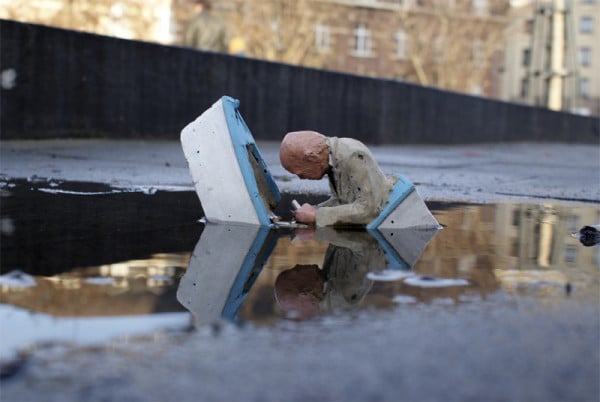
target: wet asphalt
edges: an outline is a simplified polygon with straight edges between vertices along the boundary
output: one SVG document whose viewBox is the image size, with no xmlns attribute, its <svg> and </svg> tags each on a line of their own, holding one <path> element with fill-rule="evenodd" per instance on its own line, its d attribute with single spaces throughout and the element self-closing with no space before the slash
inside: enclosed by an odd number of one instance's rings
<svg viewBox="0 0 600 402">
<path fill-rule="evenodd" d="M 415 183 L 421 196 L 426 199 L 477 202 L 487 202 L 507 200 L 527 201 L 554 200 L 598 203 L 600 198 L 600 140 L 598 145 L 576 145 L 549 143 L 486 144 L 451 146 L 369 146 L 385 174 L 400 173 Z M 1 141 L 0 146 L 0 175 L 7 177 L 38 177 L 103 183 L 126 187 L 130 186 L 179 189 L 192 189 L 191 178 L 178 140 L 168 141 L 99 140 Z M 259 142 L 258 146 L 280 189 L 287 192 L 324 193 L 329 190 L 326 180 L 316 181 L 300 180 L 286 172 L 279 163 L 277 142 Z"/>
<path fill-rule="evenodd" d="M 330 316 L 308 322 L 280 322 L 270 327 L 243 326 L 221 323 L 187 332 L 159 332 L 137 339 L 84 348 L 64 346 L 41 347 L 22 360 L 11 377 L 0 382 L 1 401 L 315 401 L 327 400 L 338 401 L 600 401 L 600 295 L 582 298 L 575 292 L 557 303 L 499 293 L 489 297 L 467 300 L 459 307 L 442 303 L 423 305 L 401 305 L 393 309 Z M 600 203 L 600 147 L 594 145 L 536 144 L 493 144 L 462 146 L 381 146 L 371 147 L 385 173 L 400 172 L 412 180 L 425 200 L 484 202 L 511 200 L 540 203 Z M 107 183 L 118 187 L 188 189 L 193 187 L 178 141 L 63 140 L 59 141 L 4 141 L 0 144 L 1 178 L 32 177 Z M 261 151 L 282 191 L 320 193 L 327 191 L 326 182 L 301 182 L 285 172 L 278 163 L 276 143 L 258 143 Z"/>
</svg>

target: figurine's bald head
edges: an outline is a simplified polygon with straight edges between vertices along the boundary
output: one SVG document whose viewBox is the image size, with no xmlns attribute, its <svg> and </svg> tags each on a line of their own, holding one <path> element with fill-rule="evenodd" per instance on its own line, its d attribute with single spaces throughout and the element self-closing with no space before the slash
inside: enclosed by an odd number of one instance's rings
<svg viewBox="0 0 600 402">
<path fill-rule="evenodd" d="M 290 172 L 295 174 L 304 179 L 310 179 L 317 180 L 322 178 L 325 174 L 328 168 L 329 162 L 329 149 L 326 141 L 327 137 L 315 131 L 298 131 L 287 133 L 282 142 L 280 148 L 280 160 L 283 167 Z"/>
</svg>

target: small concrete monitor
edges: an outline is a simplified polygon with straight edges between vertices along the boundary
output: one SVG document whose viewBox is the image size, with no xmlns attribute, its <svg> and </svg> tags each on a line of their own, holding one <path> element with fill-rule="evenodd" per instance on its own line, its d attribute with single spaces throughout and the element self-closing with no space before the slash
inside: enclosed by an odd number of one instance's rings
<svg viewBox="0 0 600 402">
<path fill-rule="evenodd" d="M 273 211 L 282 197 L 259 150 L 251 133 L 238 110 L 239 101 L 225 95 L 181 131 L 182 148 L 188 162 L 194 185 L 204 211 L 205 217 L 209 222 L 233 222 L 266 226 L 271 225 L 271 219 L 275 216 Z"/>
</svg>

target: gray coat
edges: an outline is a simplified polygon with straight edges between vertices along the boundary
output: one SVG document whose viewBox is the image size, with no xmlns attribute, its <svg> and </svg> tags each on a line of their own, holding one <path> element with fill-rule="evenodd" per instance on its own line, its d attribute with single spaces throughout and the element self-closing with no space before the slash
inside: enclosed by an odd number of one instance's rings
<svg viewBox="0 0 600 402">
<path fill-rule="evenodd" d="M 316 216 L 316 226 L 351 225 L 364 225 L 369 223 L 377 217 L 388 199 L 393 186 L 392 181 L 387 179 L 378 166 L 373 156 L 366 146 L 359 141 L 349 138 L 328 137 L 327 141 L 330 151 L 330 162 L 331 168 L 328 174 L 330 179 L 330 185 L 332 197 L 318 206 Z"/>
</svg>

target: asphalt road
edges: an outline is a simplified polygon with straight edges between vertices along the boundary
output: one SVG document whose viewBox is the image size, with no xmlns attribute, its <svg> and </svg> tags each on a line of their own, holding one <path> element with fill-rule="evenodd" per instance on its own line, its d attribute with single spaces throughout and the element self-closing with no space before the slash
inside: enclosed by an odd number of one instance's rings
<svg viewBox="0 0 600 402">
<path fill-rule="evenodd" d="M 426 199 L 483 202 L 512 199 L 537 201 L 547 199 L 570 201 L 600 202 L 600 146 L 538 143 L 447 146 L 370 146 L 384 173 L 401 173 L 415 183 L 421 196 Z M 178 141 L 57 140 L 53 141 L 4 141 L 0 143 L 0 174 L 6 177 L 29 177 L 34 176 L 70 180 L 101 182 L 121 186 L 134 186 L 181 189 L 192 189 L 191 177 Z M 326 181 L 302 181 L 287 173 L 279 163 L 277 142 L 258 143 L 263 156 L 282 191 L 325 193 L 328 189 Z"/>
<path fill-rule="evenodd" d="M 491 300 L 457 308 L 441 305 L 401 307 L 392 311 L 335 317 L 308 323 L 283 323 L 273 328 L 239 328 L 227 325 L 189 333 L 155 334 L 147 339 L 95 348 L 41 350 L 30 358 L 23 373 L 1 383 L 2 401 L 358 401 L 597 401 L 599 396 L 599 331 L 598 308 L 567 303 L 561 307 L 549 308 L 525 301 Z"/>
<path fill-rule="evenodd" d="M 224 323 L 190 332 L 155 332 L 145 337 L 88 348 L 63 346 L 41 347 L 26 359 L 20 372 L 0 384 L 1 401 L 306 401 L 310 400 L 359 401 L 373 400 L 390 401 L 600 401 L 600 309 L 597 298 L 566 297 L 555 303 L 498 293 L 483 299 L 466 300 L 460 307 L 439 303 L 402 306 L 392 309 L 331 316 L 304 323 L 280 322 L 273 327 L 237 326 Z M 399 146 L 371 147 L 386 174 L 399 171 L 416 183 L 418 191 L 425 199 L 482 202 L 516 200 L 525 202 L 600 203 L 600 147 L 558 144 L 498 144 L 444 147 Z M 2 142 L 0 175 L 5 178 L 38 176 L 69 180 L 104 182 L 117 186 L 191 189 L 191 180 L 178 142 L 84 140 L 80 141 Z M 283 171 L 277 159 L 277 143 L 258 143 L 281 189 L 291 192 L 325 192 L 325 182 L 300 182 Z"/>
</svg>

